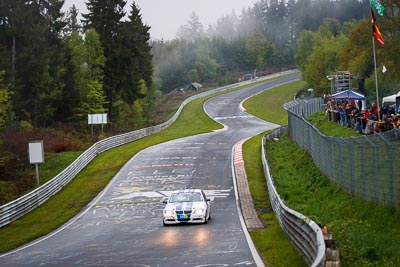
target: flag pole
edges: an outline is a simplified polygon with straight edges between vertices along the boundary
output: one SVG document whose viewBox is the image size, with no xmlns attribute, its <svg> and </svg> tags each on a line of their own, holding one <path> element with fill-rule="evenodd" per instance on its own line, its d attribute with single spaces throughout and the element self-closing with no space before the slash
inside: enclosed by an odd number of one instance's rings
<svg viewBox="0 0 400 267">
<path fill-rule="evenodd" d="M 378 84 L 377 73 L 376 55 L 375 45 L 374 36 L 372 36 L 373 46 L 374 65 L 375 78 L 376 92 L 376 102 L 378 110 L 378 122 L 380 119 L 380 113 L 379 96 Z"/>
</svg>

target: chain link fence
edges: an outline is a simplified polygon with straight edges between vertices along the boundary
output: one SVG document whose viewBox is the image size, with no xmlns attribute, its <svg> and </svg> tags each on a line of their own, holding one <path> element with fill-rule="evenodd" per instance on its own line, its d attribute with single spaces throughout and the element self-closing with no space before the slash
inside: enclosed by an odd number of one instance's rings
<svg viewBox="0 0 400 267">
<path fill-rule="evenodd" d="M 400 171 L 396 166 L 400 161 L 400 129 L 396 128 L 387 132 L 348 138 L 329 137 L 325 135 L 313 125 L 307 121 L 307 117 L 313 113 L 319 111 L 324 110 L 325 107 L 322 99 L 318 98 L 307 100 L 295 100 L 287 103 L 283 106 L 288 112 L 288 125 L 290 138 L 296 142 L 312 156 L 314 162 L 325 175 L 333 182 L 338 184 L 347 192 L 361 197 L 366 200 L 382 204 L 387 204 L 396 206 L 400 206 Z"/>
</svg>

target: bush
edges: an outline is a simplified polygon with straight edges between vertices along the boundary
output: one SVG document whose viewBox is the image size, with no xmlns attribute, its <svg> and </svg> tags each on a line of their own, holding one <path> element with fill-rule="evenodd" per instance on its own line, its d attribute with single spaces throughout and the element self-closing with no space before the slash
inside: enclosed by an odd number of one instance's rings
<svg viewBox="0 0 400 267">
<path fill-rule="evenodd" d="M 19 128 L 21 132 L 30 132 L 34 129 L 33 128 L 32 124 L 26 121 L 21 121 L 19 124 Z"/>
</svg>

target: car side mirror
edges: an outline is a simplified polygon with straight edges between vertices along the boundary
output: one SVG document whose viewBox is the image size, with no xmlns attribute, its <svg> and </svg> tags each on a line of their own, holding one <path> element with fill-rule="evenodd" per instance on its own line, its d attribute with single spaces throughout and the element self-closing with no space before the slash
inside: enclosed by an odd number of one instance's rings
<svg viewBox="0 0 400 267">
<path fill-rule="evenodd" d="M 206 201 L 209 202 L 212 200 L 208 198 L 207 197 Z"/>
</svg>

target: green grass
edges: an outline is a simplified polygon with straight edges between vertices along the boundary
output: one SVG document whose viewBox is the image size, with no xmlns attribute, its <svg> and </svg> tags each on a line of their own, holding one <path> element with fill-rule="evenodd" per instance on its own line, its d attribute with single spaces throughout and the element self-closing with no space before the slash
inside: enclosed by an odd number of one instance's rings
<svg viewBox="0 0 400 267">
<path fill-rule="evenodd" d="M 81 153 L 82 155 L 82 151 L 66 151 L 68 152 L 52 153 L 45 153 L 45 162 L 44 164 L 40 164 L 39 167 L 40 185 L 44 184 L 45 183 L 51 179 L 57 174 L 59 173 L 72 163 Z"/>
<path fill-rule="evenodd" d="M 321 111 L 313 114 L 308 117 L 308 120 L 317 127 L 324 134 L 328 136 L 338 137 L 342 137 L 347 138 L 352 136 L 357 137 L 361 136 L 360 134 L 355 131 L 355 129 L 353 129 L 346 127 L 340 126 L 332 121 L 329 121 L 325 113 L 325 111 Z"/>
<path fill-rule="evenodd" d="M 283 108 L 283 104 L 287 102 L 292 101 L 296 92 L 305 87 L 306 83 L 303 81 L 299 81 L 277 87 L 270 90 L 265 91 L 250 99 L 245 101 L 243 105 L 247 112 L 252 114 L 266 121 L 275 123 L 281 125 L 287 125 L 288 122 L 287 117 L 287 112 Z"/>
</svg>

